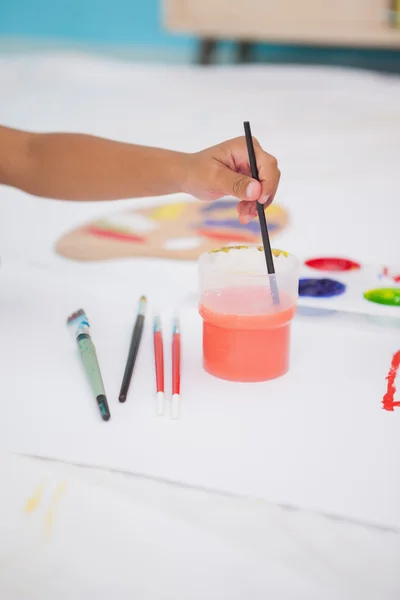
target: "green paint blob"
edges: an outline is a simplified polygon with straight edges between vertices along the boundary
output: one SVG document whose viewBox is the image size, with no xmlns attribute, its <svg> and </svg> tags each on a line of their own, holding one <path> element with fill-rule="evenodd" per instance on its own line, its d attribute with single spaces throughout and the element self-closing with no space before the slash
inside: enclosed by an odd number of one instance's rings
<svg viewBox="0 0 400 600">
<path fill-rule="evenodd" d="M 364 298 L 369 301 L 380 304 L 391 306 L 400 306 L 400 288 L 378 288 L 376 289 L 370 290 L 364 293 Z"/>
</svg>

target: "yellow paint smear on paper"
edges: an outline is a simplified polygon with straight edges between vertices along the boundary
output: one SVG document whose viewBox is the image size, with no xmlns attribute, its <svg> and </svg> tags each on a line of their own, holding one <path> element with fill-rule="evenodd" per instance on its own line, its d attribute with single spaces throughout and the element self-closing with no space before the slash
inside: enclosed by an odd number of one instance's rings
<svg viewBox="0 0 400 600">
<path fill-rule="evenodd" d="M 152 211 L 150 216 L 156 220 L 164 220 L 171 221 L 176 220 L 182 216 L 186 208 L 186 203 L 177 203 L 175 204 L 171 204 L 157 207 Z"/>
<path fill-rule="evenodd" d="M 55 491 L 49 508 L 45 516 L 44 528 L 45 538 L 48 540 L 52 531 L 54 520 L 54 514 L 57 507 L 64 493 L 67 486 L 66 482 L 62 482 L 57 486 Z"/>
<path fill-rule="evenodd" d="M 33 495 L 28 498 L 25 505 L 24 511 L 27 515 L 28 514 L 32 513 L 38 506 L 41 500 L 45 486 L 42 482 L 36 489 Z"/>
</svg>

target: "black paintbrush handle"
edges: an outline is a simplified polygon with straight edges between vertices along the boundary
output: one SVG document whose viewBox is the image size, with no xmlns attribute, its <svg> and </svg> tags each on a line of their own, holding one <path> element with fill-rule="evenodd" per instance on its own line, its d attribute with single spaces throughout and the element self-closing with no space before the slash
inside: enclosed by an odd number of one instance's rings
<svg viewBox="0 0 400 600">
<path fill-rule="evenodd" d="M 127 397 L 134 368 L 138 352 L 143 331 L 144 319 L 144 315 L 138 315 L 137 317 L 132 335 L 129 351 L 119 397 L 119 402 L 125 402 Z"/>
<path fill-rule="evenodd" d="M 279 304 L 279 293 L 275 275 L 275 270 L 270 241 L 264 208 L 258 201 L 256 202 L 264 251 L 268 273 L 274 277 L 270 277 L 271 291 L 274 304 Z M 251 130 L 249 122 L 244 122 L 244 127 L 247 146 L 252 177 L 258 181 L 259 181 L 258 171 Z"/>
<path fill-rule="evenodd" d="M 267 269 L 269 274 L 275 274 L 275 269 L 273 260 L 271 247 L 266 219 L 264 208 L 258 201 L 257 203 L 257 208 L 260 225 L 261 234 L 263 243 L 264 249 L 268 248 L 269 252 L 266 251 L 265 254 Z"/>
</svg>

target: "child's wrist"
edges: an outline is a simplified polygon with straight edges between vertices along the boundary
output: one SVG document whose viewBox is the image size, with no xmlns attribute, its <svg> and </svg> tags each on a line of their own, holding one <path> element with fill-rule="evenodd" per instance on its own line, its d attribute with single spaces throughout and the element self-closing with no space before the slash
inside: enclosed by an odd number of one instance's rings
<svg viewBox="0 0 400 600">
<path fill-rule="evenodd" d="M 193 168 L 193 160 L 194 154 L 180 152 L 176 154 L 176 159 L 174 172 L 175 174 L 175 184 L 178 193 L 188 193 L 189 183 L 191 175 Z"/>
</svg>

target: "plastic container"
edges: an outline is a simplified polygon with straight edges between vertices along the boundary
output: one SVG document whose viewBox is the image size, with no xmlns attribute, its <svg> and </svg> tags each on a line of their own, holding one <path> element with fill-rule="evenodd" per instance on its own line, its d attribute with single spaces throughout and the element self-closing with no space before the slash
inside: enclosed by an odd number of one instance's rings
<svg viewBox="0 0 400 600">
<path fill-rule="evenodd" d="M 212 375 L 226 380 L 244 382 L 253 382 L 270 380 L 284 375 L 289 370 L 290 336 L 291 322 L 295 314 L 298 296 L 299 262 L 295 256 L 280 250 L 273 250 L 276 275 L 268 275 L 263 248 L 258 246 L 232 246 L 218 249 L 201 255 L 199 259 L 199 311 L 203 321 L 203 365 L 205 370 Z M 279 298 L 273 294 L 277 287 Z"/>
</svg>

